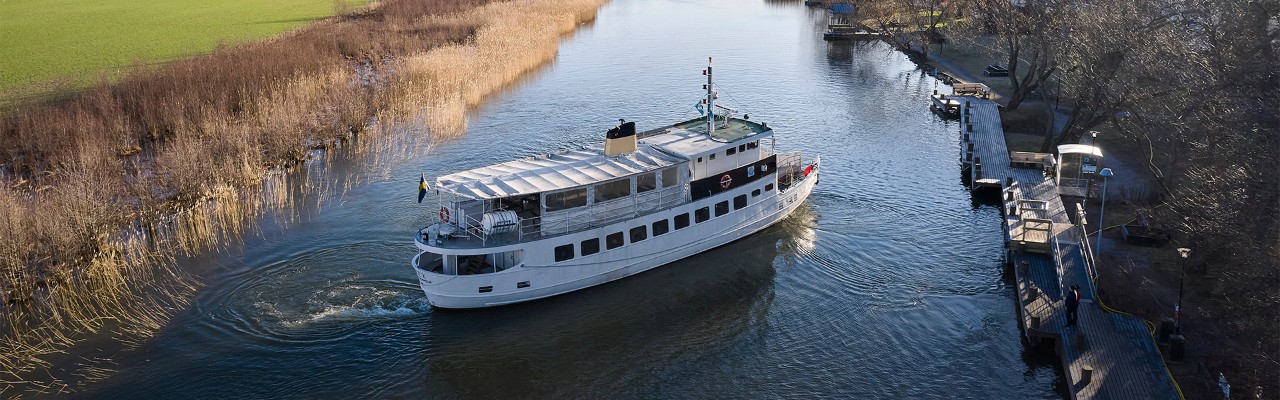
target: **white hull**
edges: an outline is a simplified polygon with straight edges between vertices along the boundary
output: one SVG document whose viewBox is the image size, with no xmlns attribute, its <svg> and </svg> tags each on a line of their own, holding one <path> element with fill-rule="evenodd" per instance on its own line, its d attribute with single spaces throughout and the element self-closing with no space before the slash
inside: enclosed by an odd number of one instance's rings
<svg viewBox="0 0 1280 400">
<path fill-rule="evenodd" d="M 472 275 L 447 275 L 419 269 L 419 258 L 435 249 L 420 242 L 416 242 L 422 252 L 413 260 L 414 269 L 429 302 L 437 308 L 476 308 L 497 306 L 533 300 L 570 292 L 620 279 L 682 259 L 745 237 L 770 226 L 786 217 L 806 200 L 818 180 L 818 168 L 814 168 L 811 174 L 785 191 L 776 190 L 762 191 L 760 196 L 750 196 L 753 191 L 761 189 L 768 183 L 771 188 L 776 179 L 761 179 L 759 183 L 741 187 L 693 202 L 628 220 L 589 230 L 508 246 L 525 250 L 528 255 L 523 263 L 498 272 Z M 701 223 L 692 223 L 687 227 L 632 243 L 612 250 L 601 249 L 598 253 L 552 264 L 549 255 L 552 247 L 597 238 L 664 219 L 671 220 L 674 216 L 719 203 L 746 194 L 750 200 L 746 206 Z"/>
</svg>

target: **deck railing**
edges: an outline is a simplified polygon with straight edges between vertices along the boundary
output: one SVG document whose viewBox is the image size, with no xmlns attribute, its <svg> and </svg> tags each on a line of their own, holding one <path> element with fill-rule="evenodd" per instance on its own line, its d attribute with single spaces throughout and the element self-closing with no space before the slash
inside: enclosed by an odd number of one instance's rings
<svg viewBox="0 0 1280 400">
<path fill-rule="evenodd" d="M 540 236 L 550 236 L 589 229 L 606 225 L 682 204 L 689 199 L 687 185 L 682 185 L 654 190 L 584 207 L 544 215 L 537 233 Z"/>
<path fill-rule="evenodd" d="M 807 162 L 799 152 L 777 153 L 777 178 L 780 191 L 784 191 L 805 178 L 805 169 L 812 164 L 812 161 Z"/>
</svg>

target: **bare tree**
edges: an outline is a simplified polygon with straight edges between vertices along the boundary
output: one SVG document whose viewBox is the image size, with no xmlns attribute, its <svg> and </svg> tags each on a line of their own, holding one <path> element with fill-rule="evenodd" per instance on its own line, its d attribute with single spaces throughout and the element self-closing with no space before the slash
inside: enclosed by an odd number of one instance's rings
<svg viewBox="0 0 1280 400">
<path fill-rule="evenodd" d="M 1007 110 L 1015 110 L 1032 93 L 1039 89 L 1058 69 L 1057 53 L 1065 40 L 1067 27 L 1075 8 L 1068 5 L 1069 0 L 1024 0 L 1013 2 L 1006 0 L 979 0 L 974 3 L 976 28 L 996 36 L 1006 55 L 1011 88 Z"/>
</svg>

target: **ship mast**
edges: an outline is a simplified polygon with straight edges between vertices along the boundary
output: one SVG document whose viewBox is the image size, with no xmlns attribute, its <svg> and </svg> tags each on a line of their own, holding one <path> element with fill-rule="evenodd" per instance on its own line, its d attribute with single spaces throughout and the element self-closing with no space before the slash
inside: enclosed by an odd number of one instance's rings
<svg viewBox="0 0 1280 400">
<path fill-rule="evenodd" d="M 707 117 L 708 135 L 715 131 L 714 114 L 714 102 L 715 96 L 712 84 L 712 61 L 711 57 L 708 57 L 708 68 L 703 72 L 707 77 L 707 83 L 705 87 L 707 91 L 707 97 L 705 101 L 707 108 Z"/>
</svg>

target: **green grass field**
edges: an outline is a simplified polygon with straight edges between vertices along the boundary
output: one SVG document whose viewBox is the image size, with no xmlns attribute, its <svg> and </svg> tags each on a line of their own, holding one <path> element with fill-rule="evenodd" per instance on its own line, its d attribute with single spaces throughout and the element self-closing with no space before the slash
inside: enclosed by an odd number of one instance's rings
<svg viewBox="0 0 1280 400">
<path fill-rule="evenodd" d="M 29 95 L 49 90 L 43 86 L 52 81 L 61 81 L 74 87 L 81 87 L 104 77 L 115 77 L 125 68 L 135 63 L 149 63 L 209 52 L 221 44 L 232 45 L 277 34 L 334 14 L 340 6 L 353 8 L 365 3 L 364 0 L 0 0 L 0 97 Z"/>
</svg>

